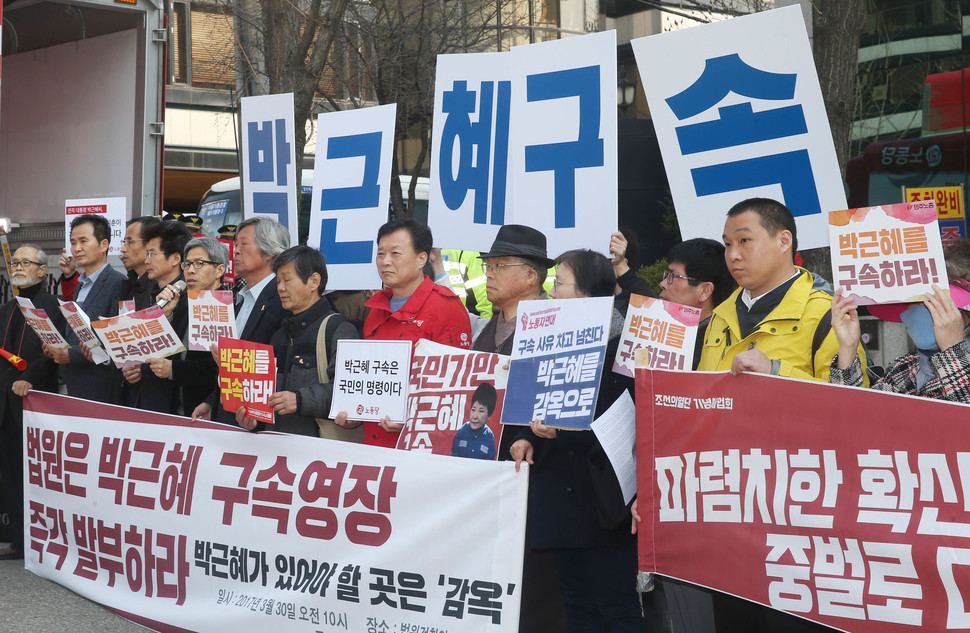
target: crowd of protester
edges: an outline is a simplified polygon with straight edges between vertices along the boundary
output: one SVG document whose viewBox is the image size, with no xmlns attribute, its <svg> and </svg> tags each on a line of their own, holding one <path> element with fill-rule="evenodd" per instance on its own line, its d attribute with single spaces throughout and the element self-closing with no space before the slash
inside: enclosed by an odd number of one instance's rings
<svg viewBox="0 0 970 633">
<path fill-rule="evenodd" d="M 633 395 L 633 381 L 611 371 L 630 294 L 654 295 L 636 271 L 639 257 L 631 234 L 619 230 L 610 237 L 611 259 L 590 250 L 573 250 L 551 260 L 543 233 L 525 225 L 503 225 L 486 253 L 436 250 L 430 228 L 412 219 L 390 221 L 378 231 L 376 263 L 383 289 L 327 295 L 326 255 L 306 246 L 291 246 L 287 228 L 264 216 L 247 219 L 236 229 L 233 262 L 224 243 L 196 235 L 182 222 L 145 217 L 129 221 L 119 257 L 128 275 L 108 265 L 110 226 L 100 215 L 81 215 L 70 223 L 70 250 L 59 258 L 61 293 L 94 319 L 159 305 L 179 337 L 188 338 L 188 301 L 175 283 L 197 290 L 231 289 L 223 279 L 232 262 L 236 273 L 235 314 L 239 339 L 273 346 L 278 364 L 277 391 L 268 399 L 276 414 L 274 431 L 394 447 L 403 425 L 389 419 L 363 424 L 342 412 L 329 420 L 338 340 L 429 340 L 458 348 L 510 355 L 520 302 L 546 298 L 549 272 L 553 269 L 552 298 L 616 297 L 596 414 L 604 412 L 625 390 Z M 686 240 L 669 251 L 659 297 L 701 310 L 692 369 L 763 373 L 868 387 L 871 373 L 861 338 L 858 309 L 840 288 L 832 294 L 826 280 L 796 265 L 797 233 L 791 211 L 774 200 L 753 198 L 735 205 L 727 214 L 722 243 L 707 239 Z M 609 499 L 596 468 L 612 473 L 593 432 L 559 430 L 538 420 L 525 427 L 510 427 L 490 450 L 501 458 L 530 463 L 530 492 L 520 631 L 643 631 L 644 618 L 636 590 L 635 532 L 639 517 L 635 500 L 630 508 Z M 70 345 L 66 350 L 41 344 L 12 300 L 0 307 L 3 349 L 26 360 L 26 369 L 0 362 L 2 420 L 0 450 L 4 491 L 17 539 L 0 552 L 0 558 L 23 557 L 22 474 L 23 397 L 31 390 L 58 391 L 60 379 L 68 395 L 234 425 L 259 433 L 266 424 L 219 405 L 217 350 L 186 352 L 122 369 L 95 362 L 60 316 L 56 298 L 45 291 L 48 255 L 35 245 L 24 244 L 13 253 L 10 263 L 11 281 L 23 296 L 45 309 Z M 877 389 L 970 403 L 970 349 L 966 338 L 970 321 L 970 243 L 962 242 L 946 251 L 950 292 L 938 289 L 922 303 L 871 307 L 873 316 L 904 323 L 917 351 L 896 359 L 872 386 Z M 484 421 L 495 408 L 494 389 L 473 399 Z M 717 613 L 727 631 L 730 608 Z"/>
</svg>

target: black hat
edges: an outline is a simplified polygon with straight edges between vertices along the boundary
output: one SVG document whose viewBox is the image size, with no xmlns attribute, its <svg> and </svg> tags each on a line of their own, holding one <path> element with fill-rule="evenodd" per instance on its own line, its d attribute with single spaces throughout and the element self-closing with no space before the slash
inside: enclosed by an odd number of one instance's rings
<svg viewBox="0 0 970 633">
<path fill-rule="evenodd" d="M 513 224 L 507 224 L 500 228 L 489 251 L 479 255 L 480 258 L 503 257 L 509 256 L 526 258 L 551 268 L 555 261 L 547 257 L 546 238 L 540 231 L 528 226 Z"/>
</svg>

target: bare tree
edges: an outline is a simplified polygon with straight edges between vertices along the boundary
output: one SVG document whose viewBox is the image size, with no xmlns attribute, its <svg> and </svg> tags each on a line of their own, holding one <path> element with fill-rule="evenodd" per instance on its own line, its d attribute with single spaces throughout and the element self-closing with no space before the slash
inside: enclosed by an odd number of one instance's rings
<svg viewBox="0 0 970 633">
<path fill-rule="evenodd" d="M 813 54 L 828 118 L 843 179 L 849 155 L 851 130 L 854 116 L 858 69 L 858 56 L 859 42 L 866 15 L 862 0 L 813 0 Z"/>
<path fill-rule="evenodd" d="M 276 94 L 292 92 L 294 96 L 297 191 L 299 191 L 306 140 L 306 123 L 312 115 L 317 88 L 326 69 L 329 56 L 335 39 L 342 30 L 348 0 L 255 0 L 223 0 L 225 10 L 232 13 L 238 24 L 239 74 L 247 79 L 249 94 Z"/>
<path fill-rule="evenodd" d="M 323 95 L 333 108 L 339 108 L 341 100 L 349 100 L 355 108 L 362 104 L 348 85 L 364 87 L 360 94 L 380 104 L 397 103 L 397 121 L 395 135 L 395 152 L 392 168 L 391 202 L 398 216 L 413 212 L 417 177 L 411 179 L 406 205 L 399 178 L 401 173 L 425 174 L 430 150 L 436 59 L 441 54 L 498 50 L 500 29 L 509 27 L 514 15 L 498 15 L 498 2 L 491 0 L 461 0 L 446 2 L 439 0 L 368 0 L 349 5 L 345 21 L 343 39 L 351 54 L 345 58 L 333 56 L 331 74 L 338 79 Z M 402 149 L 406 144 L 414 149 L 406 165 Z"/>
</svg>

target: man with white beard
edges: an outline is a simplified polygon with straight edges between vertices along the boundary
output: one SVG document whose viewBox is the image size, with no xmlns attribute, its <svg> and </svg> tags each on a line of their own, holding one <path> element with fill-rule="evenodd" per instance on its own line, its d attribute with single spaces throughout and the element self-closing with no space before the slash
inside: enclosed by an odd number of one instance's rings
<svg viewBox="0 0 970 633">
<path fill-rule="evenodd" d="M 57 392 L 57 367 L 54 361 L 44 355 L 42 343 L 27 323 L 15 298 L 0 306 L 0 347 L 26 361 L 26 367 L 21 371 L 13 363 L 0 359 L 0 470 L 5 502 L 15 540 L 8 546 L 0 549 L 0 559 L 22 559 L 24 550 L 23 533 L 23 397 L 32 389 Z M 64 334 L 65 322 L 59 310 L 57 300 L 44 290 L 48 256 L 37 246 L 26 244 L 17 249 L 10 262 L 11 283 L 18 287 L 19 296 L 30 299 L 36 307 L 45 310 L 57 329 Z"/>
</svg>

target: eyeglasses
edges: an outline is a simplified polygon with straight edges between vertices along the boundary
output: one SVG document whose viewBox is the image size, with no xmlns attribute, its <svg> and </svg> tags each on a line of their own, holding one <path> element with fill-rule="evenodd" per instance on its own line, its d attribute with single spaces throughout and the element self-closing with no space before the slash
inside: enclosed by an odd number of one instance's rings
<svg viewBox="0 0 970 633">
<path fill-rule="evenodd" d="M 673 283 L 675 279 L 681 279 L 685 280 L 689 282 L 694 281 L 698 281 L 694 278 L 677 274 L 672 271 L 673 270 L 667 269 L 663 274 L 661 281 L 665 281 L 669 283 Z"/>
<path fill-rule="evenodd" d="M 42 266 L 45 264 L 29 260 L 11 260 L 10 265 L 11 269 L 20 268 L 25 268 L 29 265 Z"/>
<path fill-rule="evenodd" d="M 557 279 L 559 278 L 554 278 L 553 283 L 553 289 L 557 291 L 559 287 L 566 285 L 577 285 L 577 283 L 575 282 L 562 282 Z"/>
<path fill-rule="evenodd" d="M 142 242 L 146 241 L 144 239 L 130 238 L 126 238 L 122 240 L 122 243 L 130 247 L 133 243 L 138 242 Z"/>
<path fill-rule="evenodd" d="M 483 271 L 487 274 L 491 270 L 497 274 L 501 269 L 509 267 L 522 266 L 529 266 L 530 264 L 523 262 L 516 263 L 498 264 L 490 264 L 484 261 L 482 264 Z"/>
<path fill-rule="evenodd" d="M 147 258 L 153 258 L 159 255 L 160 255 L 164 257 L 165 256 L 163 251 L 149 250 L 148 249 L 145 254 Z"/>
<path fill-rule="evenodd" d="M 215 266 L 220 264 L 214 261 L 201 259 L 191 261 L 183 261 L 180 265 L 182 270 L 187 270 L 191 266 L 198 270 L 207 264 Z"/>
</svg>

